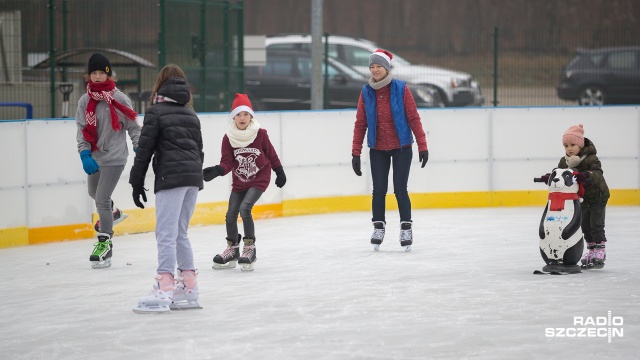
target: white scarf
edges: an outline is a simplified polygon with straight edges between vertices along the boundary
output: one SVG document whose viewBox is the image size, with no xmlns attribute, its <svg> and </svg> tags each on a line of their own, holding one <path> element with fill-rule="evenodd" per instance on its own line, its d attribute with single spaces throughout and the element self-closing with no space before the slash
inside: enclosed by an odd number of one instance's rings
<svg viewBox="0 0 640 360">
<path fill-rule="evenodd" d="M 248 126 L 245 130 L 238 129 L 234 121 L 230 123 L 228 128 L 227 135 L 233 148 L 242 148 L 247 146 L 252 143 L 255 139 L 260 128 L 260 124 L 254 119 L 251 120 Z"/>
</svg>

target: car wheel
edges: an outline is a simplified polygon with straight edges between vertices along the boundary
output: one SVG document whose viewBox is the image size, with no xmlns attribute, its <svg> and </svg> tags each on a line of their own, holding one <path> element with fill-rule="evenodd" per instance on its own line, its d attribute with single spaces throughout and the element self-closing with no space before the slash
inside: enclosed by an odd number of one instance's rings
<svg viewBox="0 0 640 360">
<path fill-rule="evenodd" d="M 579 93 L 578 104 L 584 106 L 595 106 L 604 105 L 606 98 L 604 90 L 598 86 L 587 86 L 583 88 Z"/>
<path fill-rule="evenodd" d="M 434 99 L 434 107 L 440 107 L 442 108 L 447 106 L 446 101 L 445 103 L 445 98 L 441 89 L 432 85 L 425 84 L 424 86 L 429 87 L 432 91 L 432 95 Z"/>
</svg>

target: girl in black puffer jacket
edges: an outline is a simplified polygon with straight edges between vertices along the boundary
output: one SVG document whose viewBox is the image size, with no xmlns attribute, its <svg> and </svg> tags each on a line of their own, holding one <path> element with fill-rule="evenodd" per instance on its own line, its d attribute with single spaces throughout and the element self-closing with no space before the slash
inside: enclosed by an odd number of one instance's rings
<svg viewBox="0 0 640 360">
<path fill-rule="evenodd" d="M 144 183 L 149 164 L 153 159 L 153 168 L 155 175 L 154 192 L 156 196 L 156 239 L 158 243 L 158 264 L 155 289 L 150 295 L 141 298 L 133 311 L 140 312 L 167 311 L 171 308 L 198 308 L 198 290 L 192 249 L 187 235 L 188 225 L 194 211 L 198 193 L 203 187 L 202 169 L 204 157 L 200 121 L 191 107 L 191 94 L 183 71 L 176 65 L 166 65 L 160 72 L 153 89 L 152 104 L 146 112 L 136 154 L 129 181 L 133 188 L 133 200 L 138 207 L 145 208 L 140 199 L 146 202 Z M 177 285 L 174 279 L 176 265 L 178 270 Z"/>
<path fill-rule="evenodd" d="M 563 135 L 563 145 L 567 154 L 559 160 L 558 168 L 573 168 L 577 173 L 576 180 L 584 185 L 583 201 L 581 205 L 582 221 L 582 229 L 589 253 L 585 254 L 581 261 L 584 267 L 602 267 L 606 258 L 605 245 L 607 240 L 605 234 L 605 212 L 610 193 L 604 177 L 601 163 L 598 157 L 596 148 L 592 141 L 584 137 L 583 124 L 569 127 Z"/>
</svg>

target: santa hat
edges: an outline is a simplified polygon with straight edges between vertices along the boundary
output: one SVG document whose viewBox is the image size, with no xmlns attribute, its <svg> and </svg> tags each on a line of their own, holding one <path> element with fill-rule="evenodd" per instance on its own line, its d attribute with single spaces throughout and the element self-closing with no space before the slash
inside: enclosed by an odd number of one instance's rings
<svg viewBox="0 0 640 360">
<path fill-rule="evenodd" d="M 243 111 L 250 113 L 253 118 L 254 114 L 251 103 L 247 95 L 248 94 L 244 94 L 236 93 L 235 98 L 233 102 L 231 107 L 231 111 L 230 115 L 232 119 L 239 113 Z"/>
<path fill-rule="evenodd" d="M 391 68 L 391 62 L 393 55 L 388 51 L 382 49 L 378 49 L 370 55 L 369 60 L 369 65 L 376 64 L 383 66 L 389 72 Z"/>
<path fill-rule="evenodd" d="M 88 62 L 88 75 L 95 71 L 99 70 L 104 71 L 107 75 L 112 76 L 111 66 L 110 62 L 107 57 L 99 53 L 94 53 L 90 58 Z"/>
<path fill-rule="evenodd" d="M 582 148 L 584 147 L 584 133 L 583 124 L 578 124 L 580 125 L 575 125 L 568 128 L 563 135 L 562 142 L 563 140 L 563 144 L 575 144 Z"/>
</svg>

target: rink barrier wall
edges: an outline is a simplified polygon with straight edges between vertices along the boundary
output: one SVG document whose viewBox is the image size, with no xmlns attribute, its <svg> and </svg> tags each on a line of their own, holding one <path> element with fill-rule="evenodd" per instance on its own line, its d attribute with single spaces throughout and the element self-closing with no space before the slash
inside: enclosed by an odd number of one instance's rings
<svg viewBox="0 0 640 360">
<path fill-rule="evenodd" d="M 414 209 L 504 206 L 545 206 L 547 193 L 543 185 L 531 182 L 533 178 L 550 171 L 563 153 L 560 136 L 568 126 L 580 123 L 585 124 L 585 135 L 596 143 L 612 196 L 608 205 L 640 206 L 640 109 L 634 106 L 618 107 L 421 109 L 420 113 L 429 143 L 430 161 L 424 169 L 418 167 L 416 149 L 408 187 Z M 97 219 L 95 208 L 86 191 L 86 176 L 82 170 L 75 143 L 76 124 L 74 119 L 40 119 L 30 120 L 0 121 L 0 170 L 0 248 L 90 238 L 95 236 L 92 225 Z M 283 190 L 271 185 L 253 209 L 254 219 L 339 212 L 371 211 L 371 181 L 368 164 L 368 148 L 363 151 L 363 177 L 355 176 L 351 168 L 351 145 L 355 110 L 339 111 L 261 112 L 256 117 L 268 133 L 282 161 L 288 180 Z M 114 227 L 115 234 L 149 232 L 155 229 L 154 193 L 149 190 L 147 209 L 138 209 L 133 204 L 128 178 L 133 156 L 132 152 L 113 197 L 116 205 L 130 217 Z M 226 176 L 207 183 L 200 193 L 192 221 L 193 226 L 223 224 L 232 177 Z M 205 144 L 205 167 L 217 164 L 220 157 L 220 143 L 229 122 L 228 113 L 200 113 Z M 391 180 L 386 209 L 397 210 Z M 154 174 L 150 169 L 145 186 L 152 190 Z M 212 234 L 212 238 L 225 237 L 223 229 L 221 234 Z"/>
</svg>

